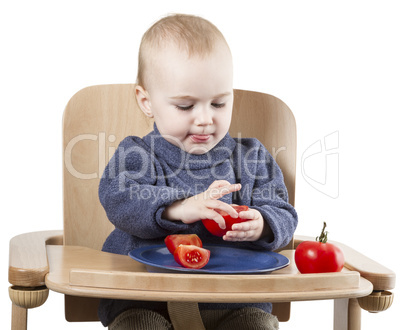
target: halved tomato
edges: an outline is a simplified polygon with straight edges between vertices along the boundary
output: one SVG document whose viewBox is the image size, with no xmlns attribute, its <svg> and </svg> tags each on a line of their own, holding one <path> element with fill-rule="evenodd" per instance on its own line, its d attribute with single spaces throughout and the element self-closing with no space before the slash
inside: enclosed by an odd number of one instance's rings
<svg viewBox="0 0 402 330">
<path fill-rule="evenodd" d="M 164 241 L 170 253 L 174 254 L 174 253 L 176 249 L 180 244 L 187 245 L 194 245 L 200 247 L 202 247 L 202 242 L 198 235 L 194 234 L 173 234 L 175 235 L 170 235 L 166 237 Z"/>
<path fill-rule="evenodd" d="M 218 224 L 214 220 L 208 219 L 203 219 L 202 222 L 208 231 L 213 235 L 223 237 L 226 233 L 226 232 L 231 230 L 233 224 L 247 221 L 250 219 L 233 218 L 227 213 L 225 211 L 219 210 L 214 210 L 216 211 L 220 214 L 221 214 L 225 221 L 226 227 L 225 229 L 221 229 Z M 248 206 L 244 205 L 233 205 L 235 206 L 231 206 L 237 211 L 235 212 L 239 213 L 242 211 L 246 211 L 249 209 Z"/>
<path fill-rule="evenodd" d="M 208 263 L 210 256 L 210 251 L 206 249 L 193 245 L 179 245 L 176 249 L 174 253 L 174 257 L 175 261 L 184 267 L 188 268 L 199 269 L 203 267 Z"/>
</svg>

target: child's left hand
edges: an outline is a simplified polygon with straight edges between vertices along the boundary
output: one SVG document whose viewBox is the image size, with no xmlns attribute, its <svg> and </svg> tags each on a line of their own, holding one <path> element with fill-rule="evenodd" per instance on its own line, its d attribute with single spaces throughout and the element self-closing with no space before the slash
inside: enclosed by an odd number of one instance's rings
<svg viewBox="0 0 402 330">
<path fill-rule="evenodd" d="M 226 241 L 255 241 L 272 231 L 267 227 L 269 227 L 265 222 L 261 214 L 257 209 L 250 209 L 246 211 L 241 211 L 239 214 L 239 218 L 246 219 L 251 219 L 251 220 L 240 223 L 235 224 L 232 226 L 232 230 L 227 232 L 222 238 Z"/>
</svg>

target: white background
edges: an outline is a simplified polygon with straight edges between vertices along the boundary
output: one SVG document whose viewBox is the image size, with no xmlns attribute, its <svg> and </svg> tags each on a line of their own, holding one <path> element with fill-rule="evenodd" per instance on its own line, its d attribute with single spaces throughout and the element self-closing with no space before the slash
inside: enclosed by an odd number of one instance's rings
<svg viewBox="0 0 402 330">
<path fill-rule="evenodd" d="M 281 98 L 293 110 L 298 126 L 298 151 L 296 205 L 299 215 L 299 224 L 296 234 L 317 236 L 324 220 L 329 224 L 330 239 L 346 243 L 400 274 L 401 264 L 399 243 L 401 214 L 401 158 L 399 152 L 401 137 L 400 121 L 402 81 L 401 8 L 397 1 L 242 1 L 154 1 L 15 1 L 1 1 L 0 14 L 1 48 L 0 74 L 1 194 L 1 282 L 2 327 L 9 328 L 11 307 L 7 292 L 8 244 L 11 237 L 24 232 L 62 228 L 62 176 L 61 123 L 64 106 L 72 95 L 85 86 L 109 83 L 130 83 L 135 80 L 137 52 L 141 35 L 153 22 L 168 13 L 177 12 L 196 14 L 209 19 L 224 33 L 234 55 L 235 75 L 234 87 L 269 93 Z M 281 329 L 332 329 L 332 301 L 293 303 L 291 321 L 281 324 Z M 63 296 L 52 291 L 46 304 L 29 312 L 29 329 L 101 329 L 101 324 L 69 324 L 63 319 Z M 362 313 L 362 329 L 395 329 L 399 327 L 402 291 L 396 287 L 394 304 L 390 310 L 379 314 Z M 326 165 L 324 152 L 302 162 L 302 153 L 329 135 L 336 142 Z"/>
</svg>

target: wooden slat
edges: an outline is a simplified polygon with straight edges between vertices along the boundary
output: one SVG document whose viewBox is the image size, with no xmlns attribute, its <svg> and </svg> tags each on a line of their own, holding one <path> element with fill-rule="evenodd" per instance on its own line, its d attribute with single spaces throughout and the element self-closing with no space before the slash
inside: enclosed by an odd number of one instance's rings
<svg viewBox="0 0 402 330">
<path fill-rule="evenodd" d="M 274 293 L 295 292 L 303 290 L 324 290 L 330 288 L 334 290 L 344 289 L 345 290 L 358 288 L 360 276 L 358 272 L 352 272 L 348 271 L 340 273 L 317 274 L 271 275 L 232 275 L 196 274 L 180 273 L 176 274 L 154 273 L 139 273 L 103 270 L 71 269 L 69 285 L 97 288 L 132 290 L 144 290 L 157 291 L 198 293 L 202 292 L 214 294 L 227 293 L 257 293 L 262 291 Z"/>
</svg>

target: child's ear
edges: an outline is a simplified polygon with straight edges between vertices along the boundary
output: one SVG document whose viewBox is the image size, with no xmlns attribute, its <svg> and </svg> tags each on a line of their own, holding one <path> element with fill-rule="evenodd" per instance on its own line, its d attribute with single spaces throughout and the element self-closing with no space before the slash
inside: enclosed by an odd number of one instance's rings
<svg viewBox="0 0 402 330">
<path fill-rule="evenodd" d="M 140 108 L 144 113 L 147 116 L 151 118 L 154 116 L 152 112 L 151 102 L 150 100 L 149 93 L 141 86 L 137 85 L 136 88 L 136 96 L 137 102 Z"/>
</svg>

